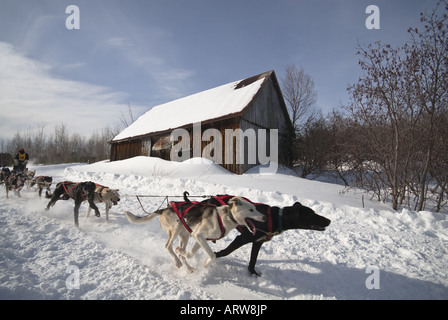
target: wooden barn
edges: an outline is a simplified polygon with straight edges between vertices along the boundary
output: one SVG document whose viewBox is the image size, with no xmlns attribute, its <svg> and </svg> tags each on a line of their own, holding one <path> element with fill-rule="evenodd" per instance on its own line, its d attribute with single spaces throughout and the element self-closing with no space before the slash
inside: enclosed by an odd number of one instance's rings
<svg viewBox="0 0 448 320">
<path fill-rule="evenodd" d="M 173 138 L 172 134 L 175 129 L 183 129 L 182 132 L 187 133 L 190 141 L 182 141 L 188 150 L 183 149 L 183 160 L 187 152 L 187 158 L 201 156 L 213 160 L 232 172 L 241 174 L 261 162 L 258 156 L 254 161 L 253 156 L 259 150 L 270 156 L 270 160 L 275 159 L 282 164 L 289 164 L 288 156 L 292 130 L 292 126 L 275 72 L 270 71 L 249 78 L 227 84 L 170 102 L 152 108 L 114 138 L 111 142 L 111 161 L 122 160 L 137 156 L 159 157 L 166 160 L 178 160 L 177 153 L 172 153 L 179 143 L 186 138 Z M 273 157 L 270 136 L 273 129 L 277 134 L 278 157 Z M 229 140 L 225 134 L 229 133 L 236 133 Z M 241 157 L 243 152 L 244 161 L 237 159 L 237 155 Z M 215 148 L 217 142 L 221 144 L 223 148 Z M 260 131 L 268 138 L 263 140 Z M 210 138 L 209 132 L 216 133 Z M 175 159 L 171 159 L 171 154 L 176 155 Z M 215 136 L 219 132 L 222 138 Z"/>
</svg>

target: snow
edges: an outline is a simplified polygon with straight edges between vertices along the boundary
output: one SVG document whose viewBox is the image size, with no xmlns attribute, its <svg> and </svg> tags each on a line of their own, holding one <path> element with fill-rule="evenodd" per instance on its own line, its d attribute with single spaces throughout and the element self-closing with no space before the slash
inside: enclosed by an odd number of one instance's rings
<svg viewBox="0 0 448 320">
<path fill-rule="evenodd" d="M 173 101 L 160 105 L 154 107 L 140 117 L 133 123 L 116 136 L 112 141 L 117 141 L 131 137 L 142 135 L 150 133 L 174 129 L 186 125 L 217 118 L 240 112 L 246 107 L 260 88 L 266 77 L 260 77 L 262 78 L 252 83 L 241 88 L 235 89 L 235 87 L 241 80 L 201 92 Z"/>
<path fill-rule="evenodd" d="M 81 207 L 80 228 L 73 226 L 73 201 L 60 201 L 48 211 L 44 211 L 48 199 L 39 199 L 35 191 L 23 189 L 21 198 L 12 195 L 6 200 L 4 188 L 0 192 L 0 299 L 214 299 L 292 300 L 297 299 L 448 299 L 448 220 L 446 215 L 432 212 L 416 212 L 404 209 L 394 213 L 387 205 L 365 199 L 365 208 L 362 208 L 362 192 L 354 190 L 347 192 L 339 185 L 298 178 L 286 169 L 272 175 L 260 175 L 258 167 L 241 176 L 232 174 L 212 162 L 193 159 L 180 163 L 168 162 L 157 158 L 137 157 L 132 159 L 114 162 L 104 161 L 88 165 L 71 164 L 48 166 L 30 166 L 39 175 L 52 175 L 55 181 L 94 181 L 120 190 L 122 200 L 110 210 L 109 223 L 105 221 L 103 204 L 98 205 L 103 217 L 90 216 L 86 221 L 87 204 Z M 189 275 L 184 268 L 177 269 L 165 249 L 166 235 L 156 220 L 142 226 L 130 224 L 124 214 L 125 209 L 139 215 L 146 215 L 134 195 L 181 195 L 185 189 L 193 196 L 225 193 L 243 195 L 255 201 L 286 207 L 298 201 L 333 221 L 326 231 L 288 230 L 262 246 L 256 267 L 263 277 L 250 276 L 247 268 L 251 245 L 244 246 L 230 255 L 219 259 L 206 269 L 201 266 L 207 255 L 200 250 L 190 264 L 199 270 Z M 150 211 L 165 205 L 164 198 L 141 198 L 144 209 Z M 238 233 L 235 229 L 225 238 L 210 244 L 215 251 L 226 247 Z M 377 267 L 379 289 L 368 289 L 365 282 L 370 283 L 374 275 L 369 266 Z"/>
</svg>

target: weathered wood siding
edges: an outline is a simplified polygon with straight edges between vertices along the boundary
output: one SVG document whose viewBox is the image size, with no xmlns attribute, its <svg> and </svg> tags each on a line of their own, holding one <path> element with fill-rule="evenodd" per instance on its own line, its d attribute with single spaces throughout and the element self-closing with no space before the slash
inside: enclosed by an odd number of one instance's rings
<svg viewBox="0 0 448 320">
<path fill-rule="evenodd" d="M 245 152 L 255 152 L 252 148 L 256 148 L 257 156 L 258 161 L 258 147 L 259 149 L 258 129 L 266 129 L 266 147 L 268 157 L 271 149 L 270 142 L 270 129 L 278 129 L 278 162 L 286 164 L 288 161 L 287 157 L 288 149 L 288 137 L 290 137 L 291 124 L 281 92 L 279 85 L 275 77 L 270 76 L 265 83 L 252 102 L 246 109 L 241 118 L 241 129 L 245 131 L 252 128 L 257 134 L 257 139 L 256 146 L 245 145 Z M 243 173 L 259 163 L 251 164 L 246 160 L 241 169 Z"/>
<path fill-rule="evenodd" d="M 277 82 L 272 76 L 267 79 L 264 85 L 257 94 L 255 98 L 242 116 L 243 119 L 259 128 L 274 129 L 278 129 L 280 134 L 285 134 L 288 126 L 289 116 L 286 112 L 286 108 L 282 97 L 277 94 L 281 92 Z"/>
<path fill-rule="evenodd" d="M 126 159 L 142 155 L 142 143 L 141 139 L 136 139 L 138 140 L 133 140 L 117 143 L 113 143 L 111 146 L 111 161 L 123 160 Z"/>
<path fill-rule="evenodd" d="M 227 119 L 219 121 L 201 124 L 201 132 L 196 133 L 196 135 L 193 134 L 193 127 L 186 128 L 190 135 L 190 158 L 194 157 L 194 146 L 201 145 L 201 155 L 208 159 L 211 155 L 211 160 L 214 160 L 228 170 L 241 175 L 241 168 L 236 161 L 236 143 L 234 138 L 234 144 L 231 150 L 231 145 L 226 143 L 225 138 L 226 130 L 229 130 L 233 131 L 240 128 L 240 119 L 236 116 L 235 118 Z M 208 129 L 214 129 L 216 133 L 219 132 L 220 139 L 215 140 L 215 138 Z M 232 160 L 226 162 L 226 154 L 231 156 Z M 221 146 L 221 156 L 219 156 L 214 153 L 219 151 Z M 203 137 L 205 141 L 202 140 Z"/>
</svg>

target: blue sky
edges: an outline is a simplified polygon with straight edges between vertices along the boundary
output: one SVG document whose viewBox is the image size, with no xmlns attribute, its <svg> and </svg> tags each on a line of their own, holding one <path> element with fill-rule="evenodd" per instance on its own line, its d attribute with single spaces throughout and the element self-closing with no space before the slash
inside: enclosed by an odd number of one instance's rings
<svg viewBox="0 0 448 320">
<path fill-rule="evenodd" d="M 436 0 L 320 0 L 316 1 L 278 0 L 81 0 L 0 0 L 0 109 L 2 116 L 0 124 L 0 138 L 7 138 L 22 130 L 32 130 L 40 123 L 45 123 L 50 132 L 57 123 L 65 123 L 70 130 L 87 136 L 107 125 L 112 127 L 120 125 L 120 114 L 126 112 L 129 102 L 136 117 L 156 105 L 273 69 L 280 81 L 287 66 L 293 64 L 303 68 L 314 80 L 318 93 L 317 106 L 325 113 L 347 100 L 346 86 L 356 81 L 360 74 L 356 52 L 357 43 L 366 44 L 377 41 L 399 45 L 409 40 L 408 27 L 419 25 L 419 13 L 434 8 Z M 366 7 L 373 4 L 380 8 L 380 30 L 366 29 Z M 70 30 L 65 27 L 68 5 L 77 5 L 80 11 L 80 30 Z"/>
</svg>

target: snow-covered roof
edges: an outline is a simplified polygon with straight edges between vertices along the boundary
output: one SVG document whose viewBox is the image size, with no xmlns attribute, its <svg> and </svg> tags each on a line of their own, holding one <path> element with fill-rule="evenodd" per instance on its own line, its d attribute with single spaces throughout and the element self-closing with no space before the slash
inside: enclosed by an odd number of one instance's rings
<svg viewBox="0 0 448 320">
<path fill-rule="evenodd" d="M 202 122 L 234 115 L 241 113 L 252 100 L 261 87 L 266 78 L 272 73 L 270 71 L 256 76 L 226 84 L 215 88 L 204 91 L 160 105 L 154 107 L 140 117 L 133 123 L 116 136 L 112 141 L 115 142 L 133 137 L 142 136 L 152 133 L 173 130 L 180 127 L 198 122 Z"/>
</svg>

